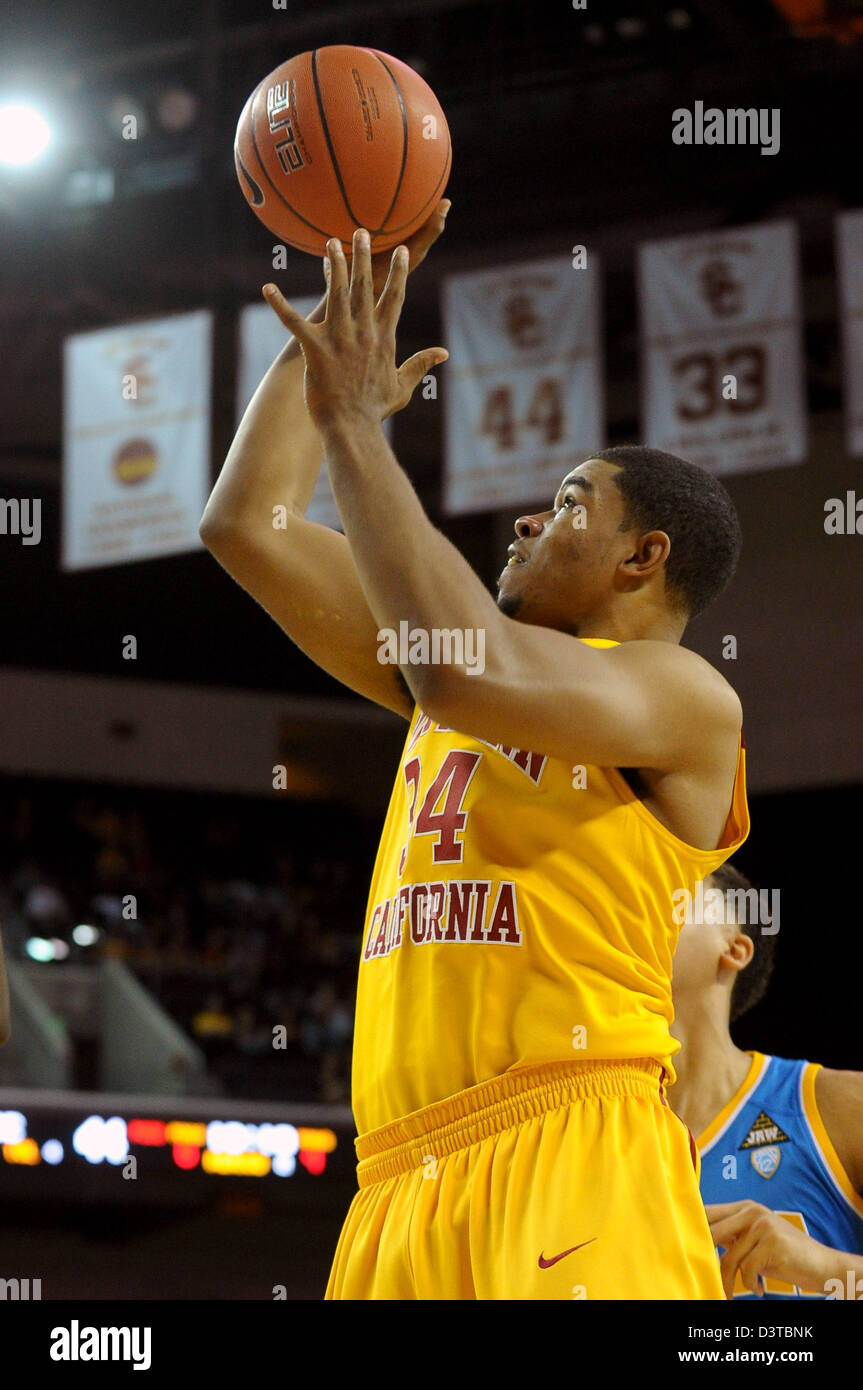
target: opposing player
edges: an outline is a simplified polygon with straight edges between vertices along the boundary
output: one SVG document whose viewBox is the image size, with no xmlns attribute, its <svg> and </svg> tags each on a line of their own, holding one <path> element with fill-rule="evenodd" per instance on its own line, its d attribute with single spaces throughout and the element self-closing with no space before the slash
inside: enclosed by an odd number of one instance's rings
<svg viewBox="0 0 863 1390">
<path fill-rule="evenodd" d="M 673 968 L 674 1033 L 683 1045 L 675 1060 L 677 1078 L 668 1099 L 696 1136 L 701 1158 L 701 1189 L 716 1244 L 722 1248 L 722 1273 L 727 1296 L 780 1298 L 811 1294 L 839 1298 L 863 1296 L 863 1075 L 739 1049 L 731 1038 L 730 1025 L 764 996 L 772 972 L 778 924 L 772 911 L 760 912 L 761 896 L 733 866 L 725 864 L 715 871 L 702 891 L 702 921 L 683 925 Z"/>
<path fill-rule="evenodd" d="M 330 242 L 327 301 L 306 321 L 270 286 L 264 293 L 296 340 L 273 365 L 247 411 L 202 520 L 201 535 L 213 554 L 313 659 L 348 686 L 403 716 L 410 723 L 374 870 L 359 973 L 353 1076 L 360 1187 L 343 1228 L 328 1288 L 331 1299 L 722 1299 L 719 1268 L 699 1194 L 689 1136 L 664 1099 L 675 1045 L 670 1034 L 674 893 L 714 870 L 748 834 L 740 700 L 714 668 L 679 643 L 687 621 L 721 591 L 736 566 L 740 529 L 730 499 L 711 475 L 669 455 L 641 448 L 605 450 L 572 468 L 546 512 L 519 518 L 496 603 L 459 553 L 430 522 L 380 429 L 446 352 L 431 347 L 396 368 L 395 337 L 409 264 L 405 250 L 371 261 L 367 235 L 356 232 L 351 277 L 339 243 Z M 323 449 L 346 535 L 303 520 Z M 442 204 L 410 256 L 416 264 L 442 227 Z M 411 640 L 394 665 L 393 635 L 405 632 Z"/>
</svg>

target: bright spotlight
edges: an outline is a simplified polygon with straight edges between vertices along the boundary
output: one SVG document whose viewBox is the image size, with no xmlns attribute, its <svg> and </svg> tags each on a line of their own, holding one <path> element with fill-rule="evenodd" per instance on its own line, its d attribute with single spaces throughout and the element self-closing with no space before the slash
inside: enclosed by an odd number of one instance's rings
<svg viewBox="0 0 863 1390">
<path fill-rule="evenodd" d="M 11 103 L 0 106 L 0 163 L 12 166 L 23 166 L 34 162 L 45 150 L 51 139 L 51 130 L 46 120 L 37 110 L 24 104 Z"/>
<path fill-rule="evenodd" d="M 28 939 L 25 945 L 25 952 L 33 961 L 48 962 L 54 959 L 54 947 L 51 941 L 38 937 L 33 937 Z"/>
</svg>

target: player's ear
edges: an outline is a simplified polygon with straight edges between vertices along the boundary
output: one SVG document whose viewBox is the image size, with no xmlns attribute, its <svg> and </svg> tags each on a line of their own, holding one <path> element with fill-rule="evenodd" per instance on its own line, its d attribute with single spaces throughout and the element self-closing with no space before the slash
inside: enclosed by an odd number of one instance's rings
<svg viewBox="0 0 863 1390">
<path fill-rule="evenodd" d="M 671 547 L 670 539 L 665 531 L 656 530 L 640 535 L 636 548 L 622 563 L 621 567 L 630 577 L 647 578 L 662 566 L 667 560 Z"/>
<path fill-rule="evenodd" d="M 736 972 L 745 968 L 750 962 L 754 953 L 754 945 L 750 935 L 739 931 L 727 939 L 725 948 L 720 958 L 720 964 Z"/>
</svg>

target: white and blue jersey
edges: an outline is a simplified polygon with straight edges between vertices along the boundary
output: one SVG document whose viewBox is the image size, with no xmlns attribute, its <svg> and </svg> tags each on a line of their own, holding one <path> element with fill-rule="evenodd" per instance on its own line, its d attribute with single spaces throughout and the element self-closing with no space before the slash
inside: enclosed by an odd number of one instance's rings
<svg viewBox="0 0 863 1390">
<path fill-rule="evenodd" d="M 863 1199 L 856 1192 L 833 1147 L 818 1110 L 815 1095 L 815 1080 L 820 1064 L 768 1056 L 753 1051 L 751 1068 L 741 1087 L 697 1141 L 701 1160 L 700 1188 L 704 1204 L 751 1200 L 779 1213 L 818 1242 L 843 1251 L 863 1255 Z M 765 1297 L 823 1297 L 770 1277 L 765 1284 Z M 734 1297 L 758 1297 L 745 1289 L 738 1271 Z"/>
</svg>

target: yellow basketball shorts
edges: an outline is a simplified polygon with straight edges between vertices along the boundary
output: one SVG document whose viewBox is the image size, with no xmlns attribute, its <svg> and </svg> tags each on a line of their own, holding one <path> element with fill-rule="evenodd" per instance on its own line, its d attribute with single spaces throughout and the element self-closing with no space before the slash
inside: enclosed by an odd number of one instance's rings
<svg viewBox="0 0 863 1390">
<path fill-rule="evenodd" d="M 624 1062 L 554 1063 L 511 1071 L 357 1138 L 359 1189 L 350 1207 L 337 1248 L 326 1297 L 335 1300 L 723 1300 L 719 1266 L 698 1189 L 697 1155 L 687 1128 L 665 1103 L 660 1064 L 642 1059 Z"/>
</svg>

